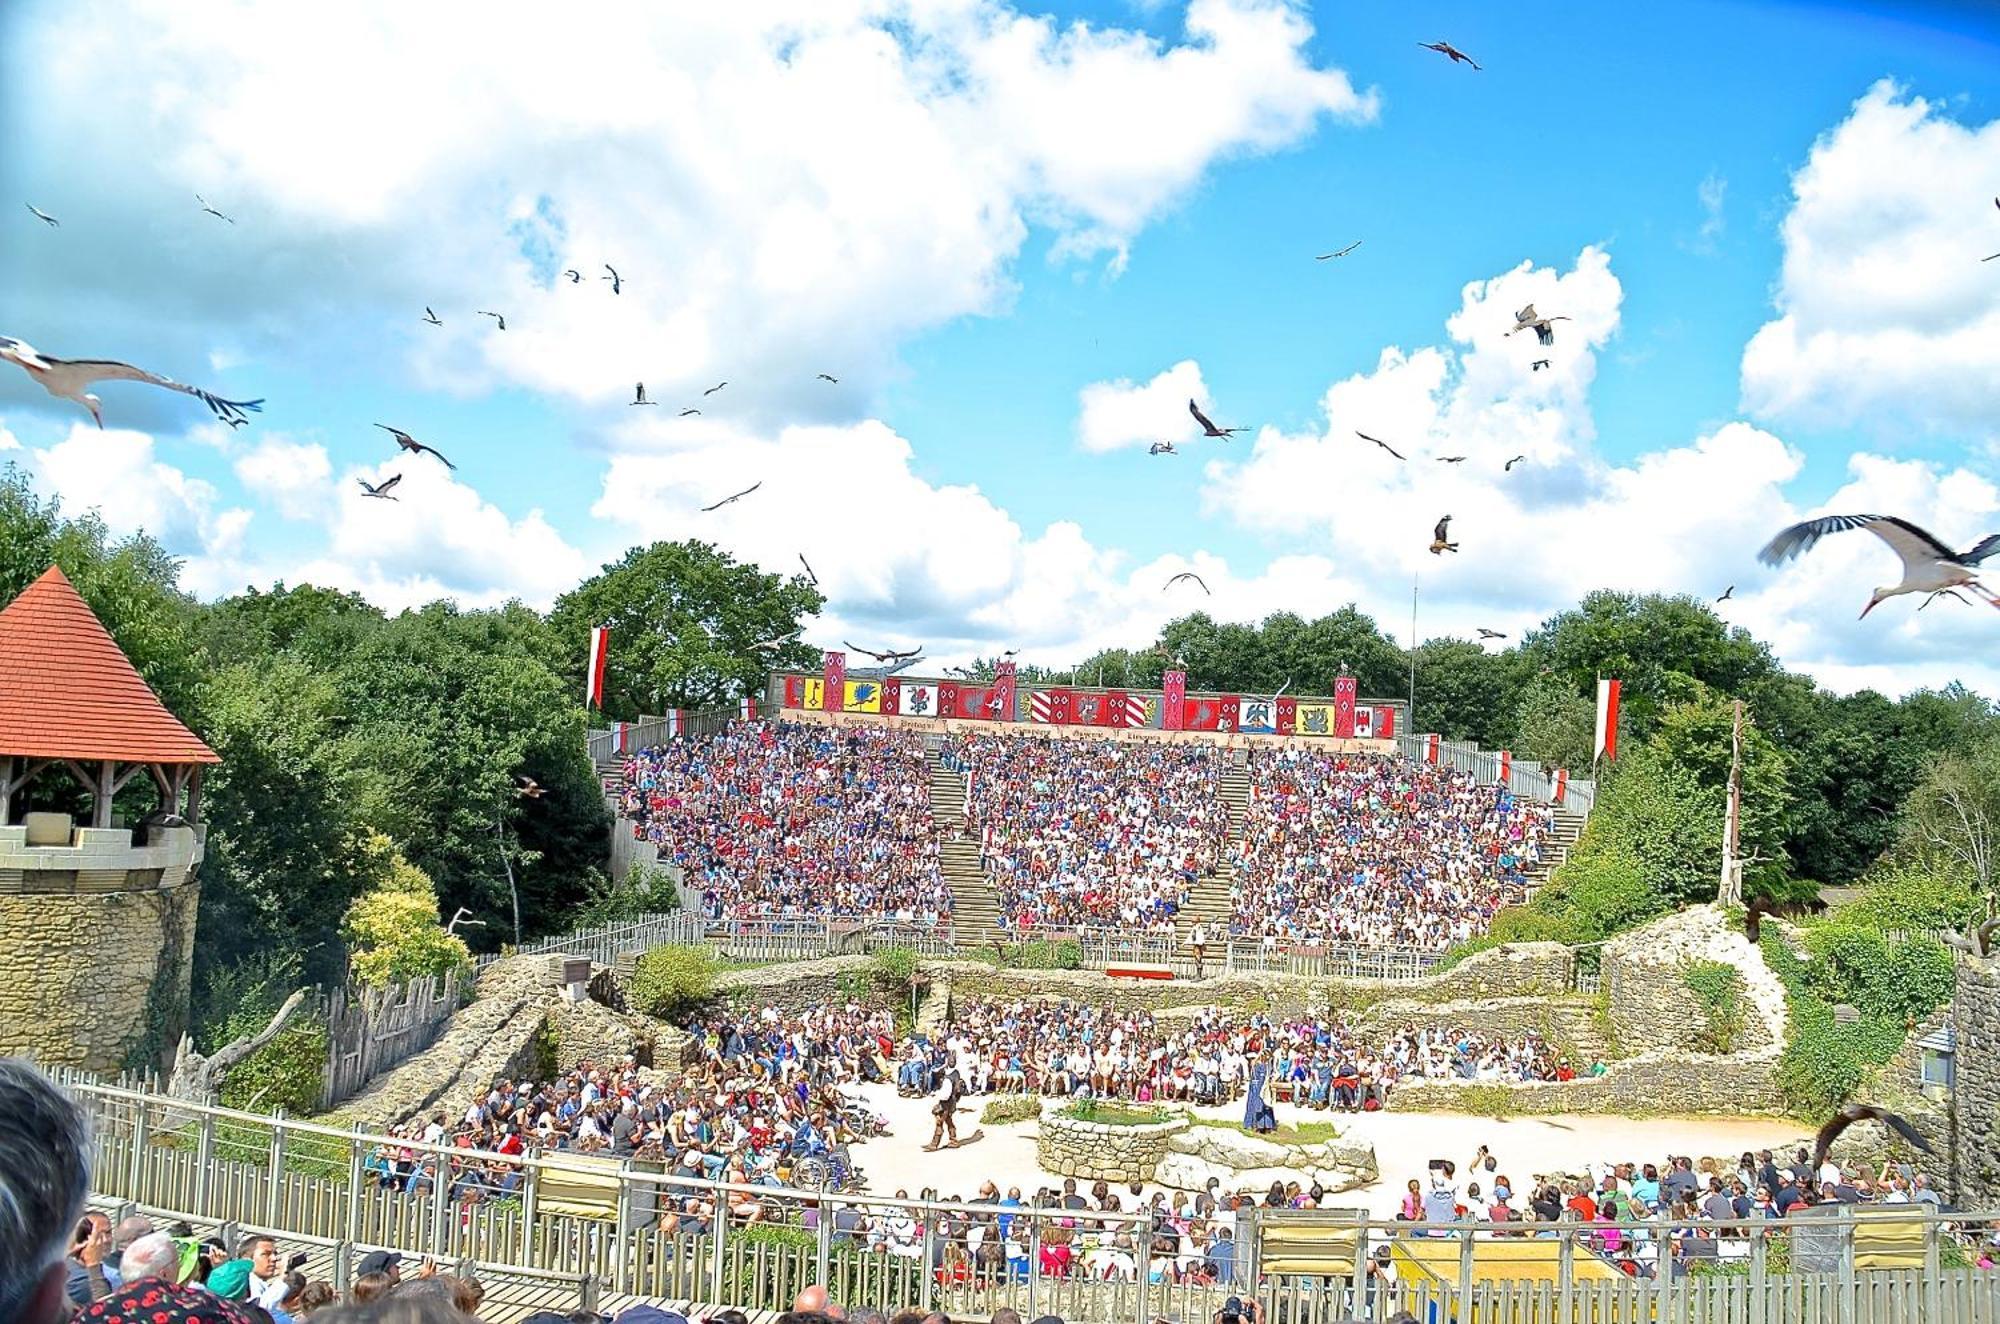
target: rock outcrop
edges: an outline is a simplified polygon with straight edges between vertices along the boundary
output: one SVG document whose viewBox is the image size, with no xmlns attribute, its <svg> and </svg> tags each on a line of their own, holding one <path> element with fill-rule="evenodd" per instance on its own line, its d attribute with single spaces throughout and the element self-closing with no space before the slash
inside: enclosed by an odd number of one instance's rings
<svg viewBox="0 0 2000 1324">
<path fill-rule="evenodd" d="M 1341 1192 L 1372 1183 L 1379 1175 L 1373 1146 L 1338 1138 L 1322 1143 L 1287 1144 L 1224 1127 L 1196 1125 L 1167 1138 L 1168 1152 L 1152 1176 L 1161 1185 L 1192 1191 L 1202 1190 L 1215 1178 L 1223 1191 L 1266 1190 L 1274 1181 L 1310 1187 L 1316 1183 L 1329 1192 Z"/>
</svg>

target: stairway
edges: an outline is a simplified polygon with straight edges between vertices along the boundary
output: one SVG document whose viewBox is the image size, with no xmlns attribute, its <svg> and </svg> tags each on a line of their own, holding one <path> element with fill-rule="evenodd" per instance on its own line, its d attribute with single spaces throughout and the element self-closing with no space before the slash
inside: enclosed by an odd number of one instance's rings
<svg viewBox="0 0 2000 1324">
<path fill-rule="evenodd" d="M 981 941 L 1001 926 L 998 899 L 990 880 L 981 869 L 978 842 L 970 837 L 958 839 L 953 834 L 965 818 L 965 776 L 944 767 L 936 749 L 928 754 L 931 811 L 938 835 L 940 872 L 953 898 L 953 926 L 961 943 Z"/>
<path fill-rule="evenodd" d="M 1527 872 L 1526 896 L 1531 898 L 1548 880 L 1573 849 L 1583 830 L 1586 820 L 1580 813 L 1558 805 L 1550 839 L 1541 859 L 1534 869 Z"/>
<path fill-rule="evenodd" d="M 1176 918 L 1176 926 L 1183 942 L 1196 922 L 1203 922 L 1207 926 L 1211 942 L 1218 943 L 1228 934 L 1234 907 L 1232 894 L 1235 858 L 1240 846 L 1249 803 L 1250 783 L 1246 767 L 1232 763 L 1223 770 L 1218 796 L 1228 809 L 1228 830 L 1220 861 L 1214 872 L 1197 880 Z"/>
</svg>

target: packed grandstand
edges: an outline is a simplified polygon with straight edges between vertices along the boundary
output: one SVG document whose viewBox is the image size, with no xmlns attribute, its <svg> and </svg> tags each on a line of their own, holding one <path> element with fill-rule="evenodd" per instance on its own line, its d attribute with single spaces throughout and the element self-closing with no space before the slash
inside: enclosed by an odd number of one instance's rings
<svg viewBox="0 0 2000 1324">
<path fill-rule="evenodd" d="M 1500 906 L 1518 901 L 1550 843 L 1554 811 L 1455 770 L 1381 754 L 1307 748 L 1258 748 L 1248 752 L 1248 794 L 1238 823 L 1221 791 L 1231 751 L 1220 745 L 987 733 L 948 736 L 933 749 L 918 731 L 881 725 L 836 726 L 746 719 L 720 733 L 638 751 L 623 763 L 620 809 L 634 833 L 680 870 L 712 919 L 879 918 L 931 925 L 950 920 L 954 897 L 940 868 L 939 841 L 963 835 L 974 840 L 1003 925 L 1018 930 L 1187 929 L 1190 891 L 1205 877 L 1231 878 L 1227 933 L 1266 940 L 1441 950 L 1480 933 Z M 963 819 L 940 822 L 931 807 L 931 778 L 938 768 L 965 779 Z"/>
</svg>

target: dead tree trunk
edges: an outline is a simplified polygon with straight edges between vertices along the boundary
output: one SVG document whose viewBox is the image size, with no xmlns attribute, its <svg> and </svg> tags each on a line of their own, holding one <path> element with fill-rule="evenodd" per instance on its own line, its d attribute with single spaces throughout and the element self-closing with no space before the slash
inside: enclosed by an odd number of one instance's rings
<svg viewBox="0 0 2000 1324">
<path fill-rule="evenodd" d="M 183 1035 L 177 1050 L 167 1089 L 172 1097 L 195 1102 L 206 1102 L 218 1093 L 223 1080 L 233 1067 L 276 1037 L 296 1015 L 307 995 L 304 989 L 293 992 L 259 1033 L 234 1041 L 206 1057 L 193 1048 L 191 1036 Z"/>
</svg>

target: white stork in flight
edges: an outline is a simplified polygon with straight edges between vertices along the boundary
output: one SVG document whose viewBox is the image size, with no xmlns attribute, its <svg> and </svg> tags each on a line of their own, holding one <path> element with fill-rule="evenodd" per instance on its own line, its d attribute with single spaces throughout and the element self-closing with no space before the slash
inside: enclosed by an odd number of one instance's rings
<svg viewBox="0 0 2000 1324">
<path fill-rule="evenodd" d="M 41 354 L 25 342 L 0 335 L 0 359 L 17 365 L 53 396 L 80 404 L 103 427 L 100 397 L 84 389 L 95 382 L 111 380 L 138 381 L 195 397 L 209 407 L 216 417 L 233 428 L 248 423 L 247 412 L 260 412 L 264 400 L 232 401 L 121 362 L 92 360 L 67 360 Z"/>
<path fill-rule="evenodd" d="M 1836 515 L 1805 521 L 1784 529 L 1760 552 L 1760 561 L 1774 566 L 1802 553 L 1825 535 L 1860 528 L 1874 533 L 1895 550 L 1903 562 L 1903 579 L 1898 585 L 1876 588 L 1860 614 L 1864 618 L 1873 608 L 1890 597 L 1914 593 L 1926 594 L 1926 605 L 1938 595 L 1955 595 L 1959 588 L 1969 588 L 1981 594 L 1994 606 L 2000 609 L 2000 599 L 1978 581 L 1978 566 L 2000 550 L 2000 534 L 1990 534 L 1964 553 L 1955 552 L 1921 527 L 1898 517 L 1874 515 Z"/>
</svg>

